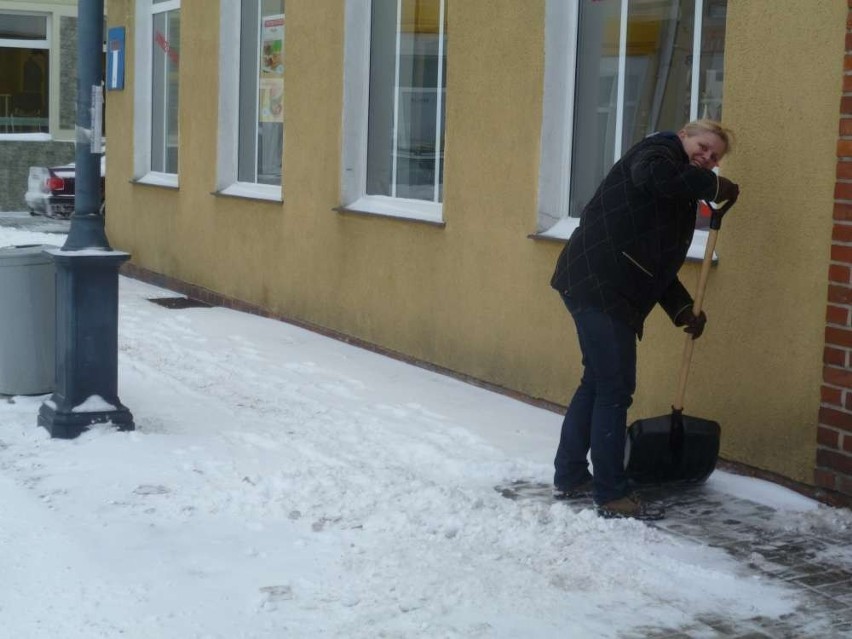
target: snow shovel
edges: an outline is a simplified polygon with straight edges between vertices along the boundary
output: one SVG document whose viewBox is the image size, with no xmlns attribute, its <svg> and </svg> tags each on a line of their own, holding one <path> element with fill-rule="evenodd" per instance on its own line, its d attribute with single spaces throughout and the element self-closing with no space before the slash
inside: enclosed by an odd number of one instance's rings
<svg viewBox="0 0 852 639">
<path fill-rule="evenodd" d="M 682 360 L 677 391 L 671 414 L 635 421 L 629 426 L 627 436 L 627 461 L 626 472 L 629 479 L 639 484 L 688 483 L 696 484 L 704 482 L 715 469 L 720 445 L 720 426 L 717 422 L 683 414 L 683 403 L 694 341 L 691 335 L 687 335 Z M 700 313 L 717 237 L 723 215 L 728 211 L 734 202 L 728 202 L 718 209 L 712 209 L 710 227 L 692 311 L 697 317 Z"/>
</svg>

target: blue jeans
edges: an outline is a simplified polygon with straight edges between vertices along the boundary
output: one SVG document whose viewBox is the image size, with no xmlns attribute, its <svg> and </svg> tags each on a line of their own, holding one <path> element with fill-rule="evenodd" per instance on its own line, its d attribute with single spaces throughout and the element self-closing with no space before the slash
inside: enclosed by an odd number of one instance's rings
<svg viewBox="0 0 852 639">
<path fill-rule="evenodd" d="M 560 440 L 554 463 L 555 471 L 554 484 L 559 487 L 574 487 L 590 479 L 587 457 L 590 449 L 594 475 L 594 500 L 599 505 L 624 496 L 627 492 L 627 479 L 624 468 L 627 410 L 631 403 L 636 384 L 636 334 L 627 324 L 599 310 L 572 308 L 571 299 L 563 295 L 563 299 L 576 325 L 584 369 L 580 384 L 571 400 L 563 422 Z"/>
</svg>

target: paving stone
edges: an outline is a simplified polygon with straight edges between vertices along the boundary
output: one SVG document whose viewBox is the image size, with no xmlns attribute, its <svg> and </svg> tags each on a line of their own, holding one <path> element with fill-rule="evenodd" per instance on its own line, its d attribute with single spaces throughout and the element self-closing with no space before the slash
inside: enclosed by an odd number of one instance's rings
<svg viewBox="0 0 852 639">
<path fill-rule="evenodd" d="M 824 568 L 820 566 L 812 573 L 806 576 L 793 580 L 797 583 L 815 588 L 819 590 L 820 585 L 824 587 L 829 586 L 841 585 L 850 578 L 850 574 L 844 571 L 830 571 L 826 572 Z M 830 592 L 836 592 L 834 588 L 830 588 Z"/>
<path fill-rule="evenodd" d="M 704 616 L 697 616 L 697 619 L 725 637 L 736 635 L 737 630 L 736 626 L 732 620 L 720 617 Z"/>
<path fill-rule="evenodd" d="M 829 588 L 836 598 L 852 596 L 852 575 L 845 571 L 848 580 L 832 584 L 829 584 Z"/>
</svg>

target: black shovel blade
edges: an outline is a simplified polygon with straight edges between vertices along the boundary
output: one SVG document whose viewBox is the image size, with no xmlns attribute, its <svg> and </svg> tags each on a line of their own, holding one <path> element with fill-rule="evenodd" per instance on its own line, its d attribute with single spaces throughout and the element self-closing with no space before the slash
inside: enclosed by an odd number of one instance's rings
<svg viewBox="0 0 852 639">
<path fill-rule="evenodd" d="M 721 428 L 718 422 L 681 414 L 676 410 L 673 414 L 635 421 L 629 426 L 627 435 L 628 447 L 626 472 L 629 479 L 639 484 L 688 483 L 700 483 L 705 481 L 715 468 L 719 452 Z"/>
</svg>

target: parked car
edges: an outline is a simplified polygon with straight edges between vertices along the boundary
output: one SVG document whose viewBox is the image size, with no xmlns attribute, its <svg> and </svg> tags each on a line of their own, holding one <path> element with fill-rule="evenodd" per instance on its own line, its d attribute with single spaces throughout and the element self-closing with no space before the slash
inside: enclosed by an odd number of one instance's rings
<svg viewBox="0 0 852 639">
<path fill-rule="evenodd" d="M 29 167 L 28 184 L 25 198 L 30 214 L 62 219 L 66 219 L 74 212 L 75 192 L 75 163 L 53 167 Z M 100 212 L 104 211 L 104 199 L 105 159 L 102 154 L 100 168 L 100 185 L 101 201 Z"/>
</svg>

